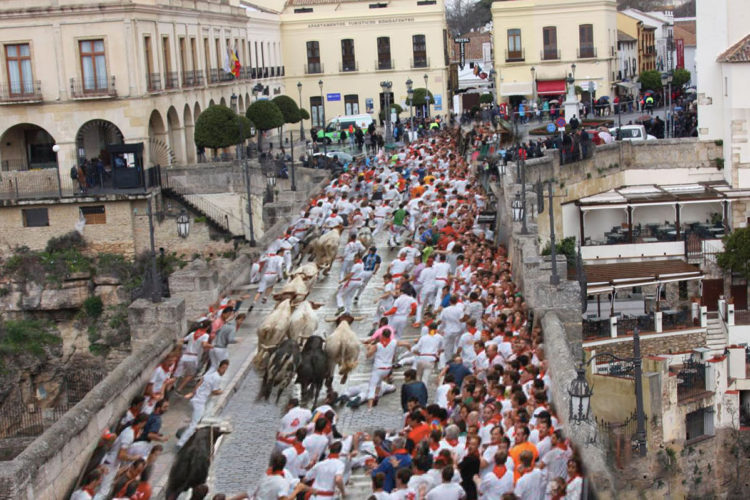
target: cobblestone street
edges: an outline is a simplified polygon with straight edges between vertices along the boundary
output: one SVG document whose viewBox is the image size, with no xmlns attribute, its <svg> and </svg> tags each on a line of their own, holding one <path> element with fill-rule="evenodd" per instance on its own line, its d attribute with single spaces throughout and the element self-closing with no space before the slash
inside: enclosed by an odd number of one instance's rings
<svg viewBox="0 0 750 500">
<path fill-rule="evenodd" d="M 245 491 L 259 479 L 267 468 L 282 410 L 291 394 L 290 390 L 283 394 L 278 406 L 271 401 L 256 401 L 263 375 L 251 370 L 246 377 L 223 411 L 221 417 L 231 422 L 233 430 L 223 441 L 216 455 L 212 473 L 213 491 L 233 494 Z M 343 407 L 337 409 L 339 419 L 338 430 L 345 435 L 358 431 L 371 431 L 377 428 L 394 429 L 403 426 L 403 413 L 400 406 L 399 388 L 403 380 L 403 370 L 398 370 L 392 375 L 398 391 L 382 398 L 378 406 L 369 412 L 365 404 L 356 410 Z M 373 277 L 352 312 L 354 316 L 365 316 L 363 320 L 354 323 L 353 328 L 360 338 L 365 338 L 371 330 L 371 323 L 375 310 L 375 299 L 381 292 L 383 271 L 396 255 L 396 249 L 392 253 L 385 244 L 386 234 L 376 236 L 376 244 L 383 261 L 378 275 Z M 323 307 L 317 310 L 319 321 L 318 334 L 328 334 L 333 331 L 334 325 L 323 320 L 333 317 L 336 311 L 335 296 L 338 280 L 340 261 L 336 261 L 328 277 L 321 276 L 309 297 L 312 301 L 325 303 Z M 256 307 L 240 332 L 240 336 L 248 342 L 257 343 L 256 328 L 272 309 L 272 302 L 262 306 Z M 360 363 L 347 382 L 346 387 L 369 383 L 371 361 L 365 359 L 365 350 L 363 346 L 360 356 Z M 370 481 L 360 471 L 351 476 L 348 498 L 360 498 L 370 487 Z M 419 335 L 413 328 L 408 328 L 403 339 L 412 341 Z M 342 388 L 338 375 L 334 384 L 335 389 L 340 392 Z M 322 404 L 323 390 L 318 404 Z"/>
</svg>

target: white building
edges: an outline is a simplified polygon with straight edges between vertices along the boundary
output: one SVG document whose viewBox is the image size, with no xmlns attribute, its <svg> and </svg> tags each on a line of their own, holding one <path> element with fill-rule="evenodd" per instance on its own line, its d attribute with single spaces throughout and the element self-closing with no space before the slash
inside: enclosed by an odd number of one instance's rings
<svg viewBox="0 0 750 500">
<path fill-rule="evenodd" d="M 735 188 L 750 188 L 750 97 L 745 86 L 750 80 L 750 38 L 748 26 L 750 26 L 750 4 L 745 0 L 717 0 L 713 2 L 697 2 L 697 50 L 696 61 L 697 69 L 699 139 L 707 140 L 723 140 L 724 164 L 723 172 L 726 180 Z M 746 226 L 750 211 L 746 209 L 741 214 L 735 209 L 734 227 Z"/>
<path fill-rule="evenodd" d="M 682 61 L 682 67 L 691 73 L 691 79 L 688 85 L 694 85 L 697 83 L 696 48 L 696 19 L 694 18 L 676 18 L 674 21 L 674 31 L 676 62 L 675 68 L 679 68 Z M 682 52 L 682 57 L 679 53 Z"/>
<path fill-rule="evenodd" d="M 622 11 L 622 13 L 639 20 L 646 26 L 655 28 L 656 62 L 656 68 L 660 71 L 667 71 L 675 68 L 675 56 L 673 42 L 669 51 L 671 41 L 673 41 L 673 15 L 671 11 L 659 12 L 643 12 L 637 9 L 630 8 Z"/>
</svg>

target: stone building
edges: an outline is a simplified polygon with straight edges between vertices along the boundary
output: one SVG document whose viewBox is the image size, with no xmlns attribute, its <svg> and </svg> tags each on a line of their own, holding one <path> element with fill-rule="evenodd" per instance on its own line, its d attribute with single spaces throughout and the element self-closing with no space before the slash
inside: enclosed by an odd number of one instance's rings
<svg viewBox="0 0 750 500">
<path fill-rule="evenodd" d="M 195 163 L 196 151 L 193 136 L 195 120 L 210 104 L 229 104 L 234 93 L 241 111 L 252 101 L 252 88 L 259 83 L 270 97 L 283 91 L 283 65 L 278 14 L 242 5 L 240 0 L 198 0 L 194 2 L 175 2 L 164 0 L 104 0 L 100 2 L 13 0 L 0 5 L 0 40 L 3 64 L 0 74 L 0 103 L 4 120 L 0 126 L 0 165 L 3 170 L 24 170 L 59 166 L 64 183 L 70 168 L 82 159 L 100 157 L 108 169 L 111 161 L 110 145 L 143 143 L 143 166 Z M 225 71 L 230 50 L 235 52 L 241 66 L 238 77 Z"/>
<path fill-rule="evenodd" d="M 669 71 L 675 68 L 675 59 L 673 30 L 674 24 L 672 12 L 667 10 L 660 12 L 645 12 L 632 8 L 622 10 L 622 14 L 638 20 L 642 22 L 645 29 L 654 29 L 654 36 L 653 43 L 655 51 L 655 69 L 659 71 Z"/>
<path fill-rule="evenodd" d="M 290 89 L 297 85 L 302 106 L 310 110 L 312 127 L 320 127 L 324 114 L 327 122 L 339 115 L 368 114 L 376 116 L 384 106 L 386 96 L 380 82 L 391 81 L 390 102 L 400 104 L 408 114 L 406 81 L 412 79 L 414 88 L 426 87 L 434 97 L 430 114 L 442 115 L 450 111 L 447 100 L 448 68 L 447 29 L 444 0 L 392 0 L 388 2 L 372 2 L 353 0 L 288 0 L 281 14 L 283 47 L 283 57 L 286 67 L 286 86 Z"/>
<path fill-rule="evenodd" d="M 494 2 L 492 6 L 495 60 L 500 98 L 516 103 L 525 98 L 535 99 L 539 97 L 557 99 L 566 92 L 565 80 L 569 73 L 573 73 L 575 84 L 585 91 L 583 101 L 589 101 L 588 89 L 591 85 L 597 96 L 613 95 L 613 85 L 617 76 L 617 21 L 616 2 L 612 0 L 586 0 L 579 2 L 569 2 L 565 0 L 546 0 L 540 1 L 520 0 L 512 2 Z"/>
<path fill-rule="evenodd" d="M 630 69 L 639 75 L 641 72 L 656 69 L 655 27 L 645 26 L 643 21 L 627 15 L 622 12 L 617 12 L 617 30 L 637 40 L 637 67 Z"/>
</svg>

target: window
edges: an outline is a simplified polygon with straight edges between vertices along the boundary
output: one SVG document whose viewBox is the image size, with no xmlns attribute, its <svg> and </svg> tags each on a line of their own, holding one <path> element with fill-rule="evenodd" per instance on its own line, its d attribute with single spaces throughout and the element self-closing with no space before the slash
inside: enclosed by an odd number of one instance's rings
<svg viewBox="0 0 750 500">
<path fill-rule="evenodd" d="M 147 88 L 149 91 L 160 90 L 160 85 L 159 74 L 153 71 L 153 58 L 152 54 L 151 37 L 147 35 L 144 39 L 144 55 L 146 68 Z"/>
<path fill-rule="evenodd" d="M 209 41 L 208 37 L 203 39 L 205 64 L 206 71 L 208 71 L 211 67 L 210 50 Z"/>
<path fill-rule="evenodd" d="M 5 50 L 8 80 L 9 93 L 13 96 L 34 94 L 34 89 L 31 66 L 30 48 L 29 44 L 18 44 L 16 45 L 6 45 Z"/>
<path fill-rule="evenodd" d="M 22 209 L 23 227 L 40 227 L 49 226 L 48 209 L 46 208 L 32 208 L 28 209 Z"/>
<path fill-rule="evenodd" d="M 107 81 L 106 60 L 104 50 L 104 41 L 101 39 L 97 40 L 83 40 L 79 42 L 83 88 L 83 92 L 93 92 L 107 89 L 108 85 Z"/>
<path fill-rule="evenodd" d="M 556 27 L 543 27 L 543 53 L 542 60 L 560 59 L 559 58 L 557 47 Z"/>
<path fill-rule="evenodd" d="M 188 63 L 186 47 L 186 41 L 184 37 L 179 38 L 180 62 L 180 70 L 183 72 L 187 71 L 188 67 Z"/>
<path fill-rule="evenodd" d="M 194 38 L 190 38 L 191 58 L 191 67 L 194 71 L 198 69 L 198 63 L 196 43 L 196 39 Z"/>
<path fill-rule="evenodd" d="M 341 42 L 342 64 L 341 71 L 356 71 L 356 63 L 354 49 L 354 43 L 353 39 L 342 39 Z"/>
<path fill-rule="evenodd" d="M 169 37 L 165 36 L 162 39 L 162 49 L 164 64 L 164 88 L 168 89 L 177 87 L 178 85 L 176 75 L 172 74 L 173 69 L 171 59 L 171 54 Z"/>
<path fill-rule="evenodd" d="M 377 69 L 392 69 L 392 65 L 390 47 L 390 37 L 377 37 L 377 44 L 378 62 Z"/>
<path fill-rule="evenodd" d="M 358 95 L 344 95 L 345 107 L 345 115 L 355 115 L 359 113 Z"/>
<path fill-rule="evenodd" d="M 593 41 L 593 24 L 584 24 L 579 26 L 579 58 L 589 58 L 596 57 Z"/>
<path fill-rule="evenodd" d="M 713 408 L 702 408 L 698 410 L 687 414 L 685 426 L 686 430 L 686 439 L 688 442 L 705 436 L 714 436 Z"/>
<path fill-rule="evenodd" d="M 317 41 L 309 41 L 306 43 L 307 55 L 307 73 L 321 73 L 319 42 Z"/>
<path fill-rule="evenodd" d="M 413 63 L 412 67 L 417 68 L 423 68 L 428 66 L 427 60 L 426 49 L 426 44 L 425 35 L 413 35 L 412 39 L 413 43 Z"/>
<path fill-rule="evenodd" d="M 310 109 L 311 123 L 313 127 L 317 127 L 321 126 L 322 122 L 323 115 L 322 98 L 319 96 L 310 96 Z"/>
<path fill-rule="evenodd" d="M 521 29 L 509 29 L 507 32 L 507 37 L 508 47 L 506 55 L 506 61 L 520 61 L 524 60 L 521 42 Z"/>
<path fill-rule="evenodd" d="M 79 207 L 80 212 L 81 216 L 85 219 L 86 224 L 106 224 L 106 218 L 105 207 L 102 205 L 91 206 Z"/>
</svg>

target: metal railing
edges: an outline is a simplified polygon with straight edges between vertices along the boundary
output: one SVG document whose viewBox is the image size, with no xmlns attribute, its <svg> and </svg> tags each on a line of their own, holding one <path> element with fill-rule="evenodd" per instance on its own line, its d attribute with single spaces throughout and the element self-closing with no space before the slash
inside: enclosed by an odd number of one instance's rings
<svg viewBox="0 0 750 500">
<path fill-rule="evenodd" d="M 58 168 L 58 162 L 36 162 L 30 163 L 26 157 L 21 159 L 17 159 L 3 160 L 0 164 L 0 171 L 23 171 L 53 168 Z"/>
<path fill-rule="evenodd" d="M 78 78 L 70 78 L 70 87 L 71 97 L 79 99 L 109 97 L 117 97 L 117 93 L 115 83 L 115 75 L 108 78 L 96 78 L 98 79 L 88 78 L 84 79 Z"/>
<path fill-rule="evenodd" d="M 280 76 L 285 76 L 285 68 L 283 65 L 278 67 L 277 75 Z"/>
<path fill-rule="evenodd" d="M 597 58 L 597 50 L 594 46 L 588 47 L 584 46 L 577 49 L 577 56 L 579 59 L 588 58 Z"/>
<path fill-rule="evenodd" d="M 357 61 L 345 61 L 347 62 L 341 61 L 343 62 L 339 62 L 339 72 L 355 72 L 359 71 L 359 66 Z"/>
<path fill-rule="evenodd" d="M 418 59 L 410 59 L 410 66 L 412 69 L 419 68 L 429 68 L 430 66 L 430 59 L 428 58 L 420 58 Z"/>
<path fill-rule="evenodd" d="M 558 49 L 543 49 L 540 53 L 541 60 L 557 60 L 561 59 L 561 51 Z"/>
<path fill-rule="evenodd" d="M 209 71 L 208 80 L 209 84 L 214 84 L 219 82 L 220 80 L 220 72 L 221 70 L 215 68 L 211 68 Z"/>
<path fill-rule="evenodd" d="M 147 90 L 150 92 L 156 92 L 161 91 L 161 77 L 160 73 L 147 73 Z"/>
<path fill-rule="evenodd" d="M 609 462 L 614 464 L 618 469 L 622 469 L 629 464 L 632 458 L 637 455 L 637 443 L 634 439 L 637 431 L 637 416 L 634 411 L 631 415 L 622 422 L 610 422 L 597 418 L 596 421 L 597 430 L 596 435 L 596 440 L 606 451 Z"/>
<path fill-rule="evenodd" d="M 43 100 L 41 89 L 41 80 L 35 80 L 29 81 L 16 82 L 9 84 L 0 84 L 0 103 L 39 102 Z"/>
<path fill-rule="evenodd" d="M 376 70 L 391 70 L 395 69 L 395 61 L 391 59 L 386 60 L 382 60 L 378 59 L 377 61 L 376 59 L 374 66 Z"/>
<path fill-rule="evenodd" d="M 204 85 L 204 79 L 202 70 L 191 70 L 187 71 L 182 71 L 182 87 L 195 87 Z"/>
<path fill-rule="evenodd" d="M 165 73 L 164 82 L 164 89 L 174 89 L 179 88 L 179 83 L 178 72 L 174 71 L 170 71 L 172 72 Z"/>
<path fill-rule="evenodd" d="M 304 66 L 304 73 L 307 74 L 314 74 L 323 73 L 324 71 L 324 65 L 321 63 L 306 63 Z"/>
<path fill-rule="evenodd" d="M 276 76 L 276 69 L 273 65 L 271 68 L 270 66 L 270 77 L 272 77 Z"/>
<path fill-rule="evenodd" d="M 269 69 L 268 67 L 264 67 L 263 70 L 263 78 L 269 78 Z"/>
<path fill-rule="evenodd" d="M 525 61 L 525 49 L 521 49 L 520 51 L 508 51 L 506 48 L 505 53 L 505 61 L 508 62 Z"/>
<path fill-rule="evenodd" d="M 188 205 L 195 210 L 202 214 L 215 225 L 226 232 L 231 233 L 230 220 L 238 221 L 240 227 L 244 227 L 243 222 L 228 211 L 214 204 L 186 188 L 181 186 L 171 186 L 165 187 L 165 194 L 173 194 L 183 203 Z M 190 198 L 186 198 L 191 195 L 197 195 Z M 167 185 L 169 183 L 167 178 Z"/>
<path fill-rule="evenodd" d="M 686 358 L 683 362 L 676 374 L 678 384 L 677 389 L 678 401 L 706 392 L 706 364 L 694 361 L 690 358 Z"/>
</svg>

